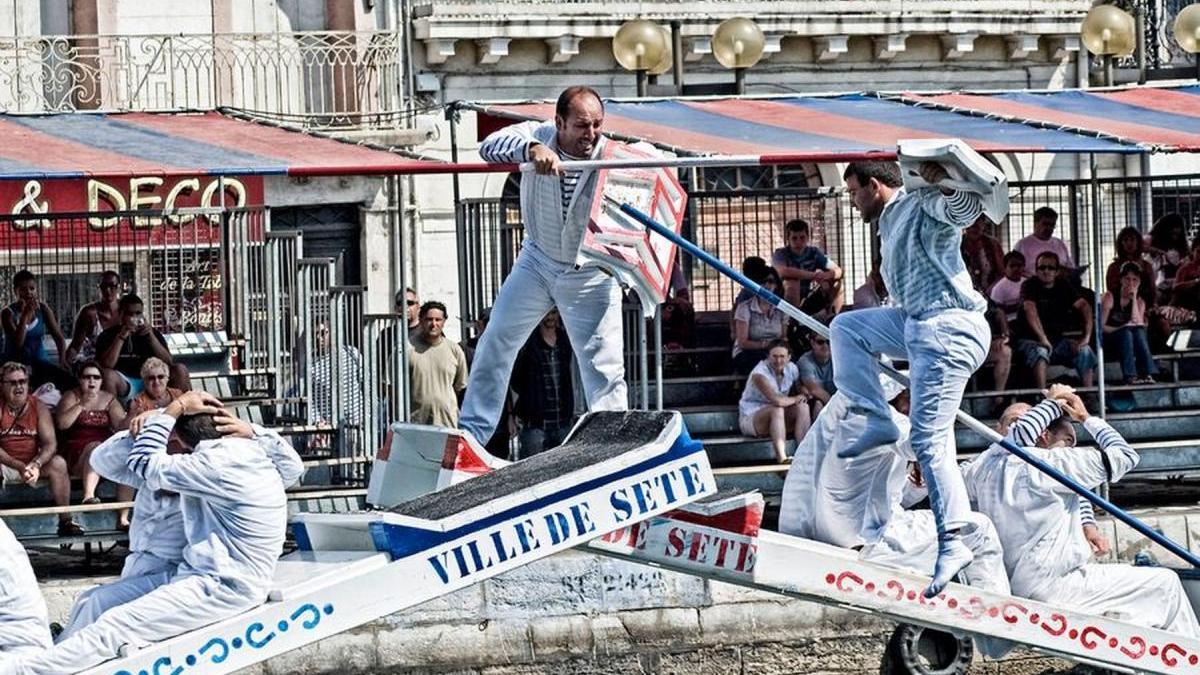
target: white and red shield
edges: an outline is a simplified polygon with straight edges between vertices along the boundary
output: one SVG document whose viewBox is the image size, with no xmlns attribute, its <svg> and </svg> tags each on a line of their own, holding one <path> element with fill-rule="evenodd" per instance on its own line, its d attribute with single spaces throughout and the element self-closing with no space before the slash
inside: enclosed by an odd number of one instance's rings
<svg viewBox="0 0 1200 675">
<path fill-rule="evenodd" d="M 678 180 L 676 168 L 624 168 L 602 169 L 598 171 L 597 186 L 588 224 L 577 257 L 577 264 L 593 264 L 609 270 L 623 283 L 631 287 L 638 293 L 647 316 L 666 298 L 670 288 L 672 271 L 677 253 L 675 245 L 660 235 L 648 231 L 639 223 L 620 211 L 613 202 L 630 204 L 676 232 L 681 231 L 687 200 L 686 192 Z M 605 145 L 602 159 L 644 159 L 659 157 L 652 149 L 611 142 Z"/>
</svg>

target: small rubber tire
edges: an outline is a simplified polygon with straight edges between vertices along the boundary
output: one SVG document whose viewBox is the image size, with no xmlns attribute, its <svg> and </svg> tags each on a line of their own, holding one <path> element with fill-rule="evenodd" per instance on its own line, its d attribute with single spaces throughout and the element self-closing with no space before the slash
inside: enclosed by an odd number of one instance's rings
<svg viewBox="0 0 1200 675">
<path fill-rule="evenodd" d="M 965 675 L 973 661 L 974 649 L 972 640 L 967 636 L 957 637 L 949 633 L 909 624 L 899 624 L 890 638 L 880 668 L 881 675 Z"/>
</svg>

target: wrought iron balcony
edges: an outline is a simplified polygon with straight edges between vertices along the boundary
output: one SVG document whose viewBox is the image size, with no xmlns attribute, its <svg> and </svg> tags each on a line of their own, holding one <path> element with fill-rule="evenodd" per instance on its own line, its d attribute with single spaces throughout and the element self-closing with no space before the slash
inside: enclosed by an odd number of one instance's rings
<svg viewBox="0 0 1200 675">
<path fill-rule="evenodd" d="M 90 110 L 113 111 L 151 111 L 231 107 L 308 128 L 392 128 L 403 126 L 404 74 L 402 34 L 397 32 L 299 32 L 219 34 L 46 36 L 0 39 L 0 109 L 9 112 L 35 113 Z"/>
</svg>

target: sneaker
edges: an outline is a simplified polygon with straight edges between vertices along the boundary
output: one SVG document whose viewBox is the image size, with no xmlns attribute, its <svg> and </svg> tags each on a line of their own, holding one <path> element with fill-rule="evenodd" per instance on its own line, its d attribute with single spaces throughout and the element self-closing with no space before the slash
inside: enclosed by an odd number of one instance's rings
<svg viewBox="0 0 1200 675">
<path fill-rule="evenodd" d="M 58 536 L 76 536 L 85 534 L 85 530 L 75 522 L 67 520 L 69 521 L 60 521 L 57 530 Z"/>
</svg>

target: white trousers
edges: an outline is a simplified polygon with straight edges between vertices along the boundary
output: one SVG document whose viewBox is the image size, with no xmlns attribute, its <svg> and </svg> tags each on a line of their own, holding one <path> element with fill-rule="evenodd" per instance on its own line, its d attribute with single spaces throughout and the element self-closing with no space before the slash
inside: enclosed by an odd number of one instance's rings
<svg viewBox="0 0 1200 675">
<path fill-rule="evenodd" d="M 937 531 L 932 512 L 927 510 L 914 510 L 895 513 L 877 540 L 863 547 L 859 556 L 864 560 L 928 576 L 932 574 L 938 551 Z M 962 571 L 963 580 L 969 585 L 985 590 L 1006 595 L 1010 594 L 1009 582 L 1004 564 L 1002 548 L 993 524 L 985 515 L 970 511 L 967 517 L 972 526 L 964 528 L 963 542 L 972 552 L 975 560 Z"/>
<path fill-rule="evenodd" d="M 107 611 L 94 622 L 40 655 L 24 658 L 17 663 L 16 672 L 22 675 L 57 675 L 82 671 L 117 657 L 122 646 L 140 648 L 231 617 L 260 604 L 257 600 L 247 598 L 210 577 L 188 576 L 159 587 L 136 599 Z"/>
<path fill-rule="evenodd" d="M 1085 612 L 1104 615 L 1138 625 L 1161 629 L 1195 639 L 1200 639 L 1200 624 L 1188 600 L 1177 575 L 1169 569 L 1156 567 L 1138 567 L 1121 564 L 1088 564 L 1061 577 L 1046 582 L 1038 592 L 1031 593 L 1030 598 L 1052 604 L 1058 604 Z"/>
<path fill-rule="evenodd" d="M 924 510 L 898 512 L 888 523 L 878 540 L 863 547 L 859 556 L 864 560 L 924 575 L 931 575 L 938 553 L 937 529 L 932 512 Z M 970 586 L 999 594 L 1010 595 L 1010 587 L 1004 563 L 1002 546 L 993 524 L 987 516 L 971 511 L 967 517 L 971 525 L 962 529 L 963 543 L 973 552 L 974 560 L 961 572 L 962 580 Z M 1013 643 L 993 637 L 974 636 L 976 648 L 984 655 L 994 659 L 1003 657 L 1014 647 Z"/>
<path fill-rule="evenodd" d="M 77 596 L 64 629 L 55 639 L 55 643 L 61 643 L 96 621 L 107 611 L 133 601 L 170 582 L 174 573 L 173 569 L 126 576 L 110 583 L 97 586 L 84 591 Z"/>
<path fill-rule="evenodd" d="M 552 260 L 531 243 L 527 243 L 522 249 L 511 273 L 502 285 L 476 352 L 458 425 L 484 444 L 490 439 L 498 422 L 515 359 L 536 326 L 552 307 L 558 309 L 576 357 L 589 410 L 624 410 L 628 406 L 624 370 L 620 287 L 614 278 L 591 266 L 580 269 Z"/>
<path fill-rule="evenodd" d="M 879 381 L 880 368 L 877 359 L 880 354 L 909 361 L 911 383 L 910 444 L 922 470 L 940 537 L 969 525 L 970 504 L 963 478 L 957 464 L 952 440 L 955 419 L 967 380 L 984 361 L 990 342 L 990 330 L 982 314 L 961 310 L 945 310 L 918 318 L 909 316 L 898 308 L 880 307 L 839 314 L 831 324 L 831 340 L 835 379 L 839 391 L 849 399 L 851 405 L 878 418 L 890 417 L 889 408 Z"/>
</svg>

